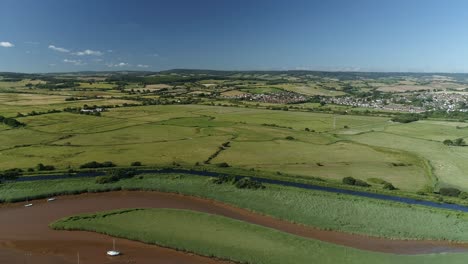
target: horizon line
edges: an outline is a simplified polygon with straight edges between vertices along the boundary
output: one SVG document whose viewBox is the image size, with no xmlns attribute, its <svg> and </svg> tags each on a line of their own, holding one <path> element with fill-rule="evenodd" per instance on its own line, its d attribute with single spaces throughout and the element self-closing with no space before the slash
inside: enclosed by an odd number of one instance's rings
<svg viewBox="0 0 468 264">
<path fill-rule="evenodd" d="M 241 70 L 237 69 L 233 70 L 220 70 L 205 68 L 169 68 L 171 69 L 159 70 L 91 70 L 69 71 L 42 72 L 0 71 L 0 74 L 6 74 L 4 73 L 13 74 L 39 74 L 37 75 L 46 74 L 55 74 L 78 73 L 106 73 L 104 72 L 113 73 L 131 72 L 152 73 L 157 73 L 173 71 L 202 71 L 225 72 L 314 72 L 337 73 L 380 73 L 403 74 L 464 74 L 468 74 L 468 72 L 455 72 L 433 71 L 427 71 L 429 72 L 421 71 L 369 71 L 349 70 L 351 71 L 343 70 L 327 70 L 299 69 L 275 69 L 267 70 L 269 69 L 245 70 Z"/>
</svg>

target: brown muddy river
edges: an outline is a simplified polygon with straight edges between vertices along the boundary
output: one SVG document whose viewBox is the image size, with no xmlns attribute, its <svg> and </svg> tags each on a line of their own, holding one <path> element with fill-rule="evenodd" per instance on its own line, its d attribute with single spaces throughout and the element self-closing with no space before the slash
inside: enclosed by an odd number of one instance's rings
<svg viewBox="0 0 468 264">
<path fill-rule="evenodd" d="M 55 201 L 48 203 L 44 200 L 33 201 L 34 206 L 25 208 L 23 203 L 19 203 L 0 206 L 0 263 L 62 264 L 71 263 L 77 263 L 77 255 L 79 251 L 81 264 L 94 263 L 110 264 L 127 263 L 152 264 L 159 263 L 171 264 L 206 263 L 229 263 L 227 262 L 124 239 L 116 239 L 117 249 L 122 251 L 123 255 L 115 258 L 107 257 L 105 252 L 112 248 L 112 237 L 89 232 L 73 231 L 56 231 L 49 228 L 48 224 L 60 218 L 75 214 L 125 208 L 168 208 L 185 209 L 220 215 L 276 229 L 284 232 L 346 246 L 365 250 L 401 254 L 419 254 L 441 252 L 453 252 L 468 251 L 468 244 L 457 244 L 444 241 L 413 241 L 391 240 L 332 231 L 324 231 L 291 223 L 230 206 L 214 201 L 180 195 L 155 192 L 134 192 L 122 191 L 118 192 L 91 194 L 86 194 L 60 197 Z"/>
</svg>

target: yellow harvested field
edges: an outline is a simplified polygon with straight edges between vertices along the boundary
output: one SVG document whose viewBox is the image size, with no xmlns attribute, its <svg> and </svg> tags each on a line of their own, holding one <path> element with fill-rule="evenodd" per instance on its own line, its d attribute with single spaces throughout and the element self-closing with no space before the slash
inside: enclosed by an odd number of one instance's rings
<svg viewBox="0 0 468 264">
<path fill-rule="evenodd" d="M 52 95 L 32 94 L 20 94 L 4 93 L 0 93 L 0 104 L 9 105 L 18 105 L 22 106 L 31 105 L 45 105 L 61 103 L 65 102 L 65 96 Z"/>
</svg>

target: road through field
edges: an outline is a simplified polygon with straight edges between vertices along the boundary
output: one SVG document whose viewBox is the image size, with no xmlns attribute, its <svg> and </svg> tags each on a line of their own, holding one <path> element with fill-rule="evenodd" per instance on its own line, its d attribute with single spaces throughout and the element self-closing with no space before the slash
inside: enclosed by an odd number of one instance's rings
<svg viewBox="0 0 468 264">
<path fill-rule="evenodd" d="M 112 239 L 107 236 L 94 233 L 78 231 L 56 231 L 49 228 L 48 224 L 60 218 L 76 214 L 126 208 L 166 208 L 185 209 L 220 215 L 276 229 L 284 232 L 346 246 L 366 250 L 402 254 L 416 254 L 440 252 L 453 252 L 468 251 L 468 244 L 456 244 L 444 241 L 405 241 L 376 238 L 331 231 L 325 231 L 303 226 L 264 216 L 217 202 L 199 198 L 157 192 L 123 191 L 117 192 L 68 196 L 59 197 L 56 201 L 47 203 L 43 200 L 33 202 L 34 206 L 26 208 L 23 203 L 7 204 L 0 207 L 0 263 L 33 263 L 42 264 L 77 263 L 77 255 L 79 251 L 81 263 L 140 263 L 144 264 L 163 263 L 228 263 L 222 261 L 123 239 L 117 239 L 117 248 L 125 254 L 117 258 L 106 257 L 105 252 L 112 247 Z"/>
</svg>

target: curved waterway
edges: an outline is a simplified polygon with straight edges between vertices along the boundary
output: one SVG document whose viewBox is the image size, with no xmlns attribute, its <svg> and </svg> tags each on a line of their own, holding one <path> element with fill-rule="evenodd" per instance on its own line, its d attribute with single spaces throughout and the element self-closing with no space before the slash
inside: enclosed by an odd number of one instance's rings
<svg viewBox="0 0 468 264">
<path fill-rule="evenodd" d="M 421 205 L 436 208 L 468 212 L 468 206 L 459 205 L 455 204 L 441 203 L 389 195 L 374 193 L 330 187 L 308 184 L 271 179 L 254 177 L 249 177 L 263 183 L 273 184 L 277 185 L 293 187 L 312 190 L 317 190 L 335 193 L 346 194 L 382 200 L 397 202 L 414 205 Z M 75 178 L 92 177 L 101 176 L 105 174 L 104 172 L 84 172 L 71 175 L 67 174 L 43 175 L 27 177 L 20 177 L 15 181 L 26 181 L 49 180 L 60 179 Z M 198 176 L 217 177 L 226 176 L 223 174 L 214 172 L 176 169 L 163 169 L 159 170 L 138 170 L 136 174 L 142 174 L 149 173 L 156 174 L 179 173 L 194 175 Z M 241 178 L 243 176 L 237 176 L 237 178 Z"/>
<path fill-rule="evenodd" d="M 219 215 L 271 228 L 291 234 L 364 250 L 400 254 L 415 254 L 468 251 L 468 244 L 458 244 L 445 241 L 416 241 L 392 240 L 345 233 L 333 231 L 326 231 L 291 223 L 251 212 L 247 210 L 230 206 L 219 202 L 187 196 L 157 192 L 127 191 L 63 196 L 52 202 L 41 200 L 32 201 L 33 207 L 23 207 L 24 203 L 7 204 L 0 206 L 0 263 L 31 263 L 42 264 L 77 263 L 77 253 L 79 252 L 82 263 L 100 263 L 104 264 L 131 263 L 153 264 L 158 263 L 228 263 L 228 262 L 176 251 L 174 250 L 123 239 L 117 239 L 117 249 L 125 254 L 117 258 L 106 257 L 105 252 L 113 246 L 111 237 L 91 232 L 73 231 L 57 231 L 49 228 L 48 224 L 60 218 L 76 214 L 127 208 L 166 208 L 183 209 Z"/>
</svg>

